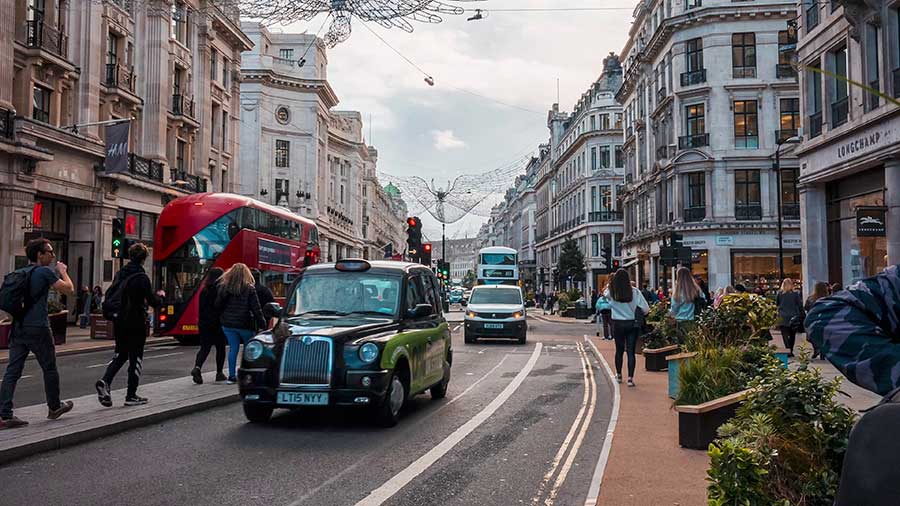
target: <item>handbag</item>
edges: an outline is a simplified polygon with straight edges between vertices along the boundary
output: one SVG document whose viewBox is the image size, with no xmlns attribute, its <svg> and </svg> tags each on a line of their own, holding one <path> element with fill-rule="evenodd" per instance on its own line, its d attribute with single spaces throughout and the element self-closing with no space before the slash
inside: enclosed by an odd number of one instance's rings
<svg viewBox="0 0 900 506">
<path fill-rule="evenodd" d="M 640 335 L 641 334 L 645 333 L 647 325 L 646 322 L 646 315 L 640 307 L 635 307 L 634 317 L 635 327 Z"/>
<path fill-rule="evenodd" d="M 805 332 L 805 327 L 804 323 L 805 319 L 805 315 L 801 313 L 792 317 L 789 322 L 789 327 L 792 331 L 797 332 Z"/>
</svg>

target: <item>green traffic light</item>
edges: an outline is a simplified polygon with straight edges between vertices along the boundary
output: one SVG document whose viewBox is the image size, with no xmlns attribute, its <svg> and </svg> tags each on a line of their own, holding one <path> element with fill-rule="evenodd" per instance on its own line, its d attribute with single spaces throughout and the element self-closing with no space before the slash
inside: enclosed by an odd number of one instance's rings
<svg viewBox="0 0 900 506">
<path fill-rule="evenodd" d="M 113 246 L 118 247 L 120 246 L 121 242 L 119 239 L 114 239 L 113 242 Z"/>
</svg>

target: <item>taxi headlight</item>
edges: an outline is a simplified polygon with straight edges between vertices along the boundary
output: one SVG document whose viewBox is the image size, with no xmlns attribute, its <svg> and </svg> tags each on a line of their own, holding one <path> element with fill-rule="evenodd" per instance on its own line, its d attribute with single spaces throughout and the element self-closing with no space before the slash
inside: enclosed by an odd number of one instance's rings
<svg viewBox="0 0 900 506">
<path fill-rule="evenodd" d="M 365 343 L 360 347 L 359 352 L 359 357 L 363 362 L 368 364 L 373 362 L 377 359 L 379 352 L 377 345 L 370 343 Z"/>
<path fill-rule="evenodd" d="M 264 351 L 264 346 L 260 341 L 254 340 L 248 343 L 245 347 L 244 352 L 244 356 L 246 360 L 250 361 L 254 361 L 260 358 Z"/>
<path fill-rule="evenodd" d="M 466 314 L 466 316 L 470 318 L 474 318 L 476 317 L 476 313 L 473 311 L 467 311 Z"/>
<path fill-rule="evenodd" d="M 512 313 L 512 317 L 515 319 L 519 319 L 523 317 L 523 312 L 519 311 Z"/>
</svg>

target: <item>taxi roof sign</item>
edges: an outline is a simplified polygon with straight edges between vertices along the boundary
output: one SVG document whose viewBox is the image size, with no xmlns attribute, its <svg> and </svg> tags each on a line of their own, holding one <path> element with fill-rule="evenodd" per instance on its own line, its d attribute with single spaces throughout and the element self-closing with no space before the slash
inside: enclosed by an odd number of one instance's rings
<svg viewBox="0 0 900 506">
<path fill-rule="evenodd" d="M 348 259 L 344 260 L 341 260 L 335 263 L 335 269 L 339 271 L 348 272 L 360 272 L 369 270 L 371 268 L 371 264 L 367 261 L 362 259 Z"/>
</svg>

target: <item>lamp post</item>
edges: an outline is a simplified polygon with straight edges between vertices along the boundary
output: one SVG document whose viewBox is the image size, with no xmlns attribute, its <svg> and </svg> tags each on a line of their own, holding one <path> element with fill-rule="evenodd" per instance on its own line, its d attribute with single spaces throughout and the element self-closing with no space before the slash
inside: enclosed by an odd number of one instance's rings
<svg viewBox="0 0 900 506">
<path fill-rule="evenodd" d="M 781 149 L 784 144 L 797 144 L 802 140 L 799 136 L 795 136 L 785 139 L 781 139 L 780 135 L 776 134 L 776 144 L 775 159 L 773 164 L 773 168 L 776 172 L 777 180 L 777 217 L 778 239 L 778 257 L 779 283 L 784 280 L 783 238 L 782 180 L 781 176 L 780 157 L 780 153 Z"/>
</svg>

